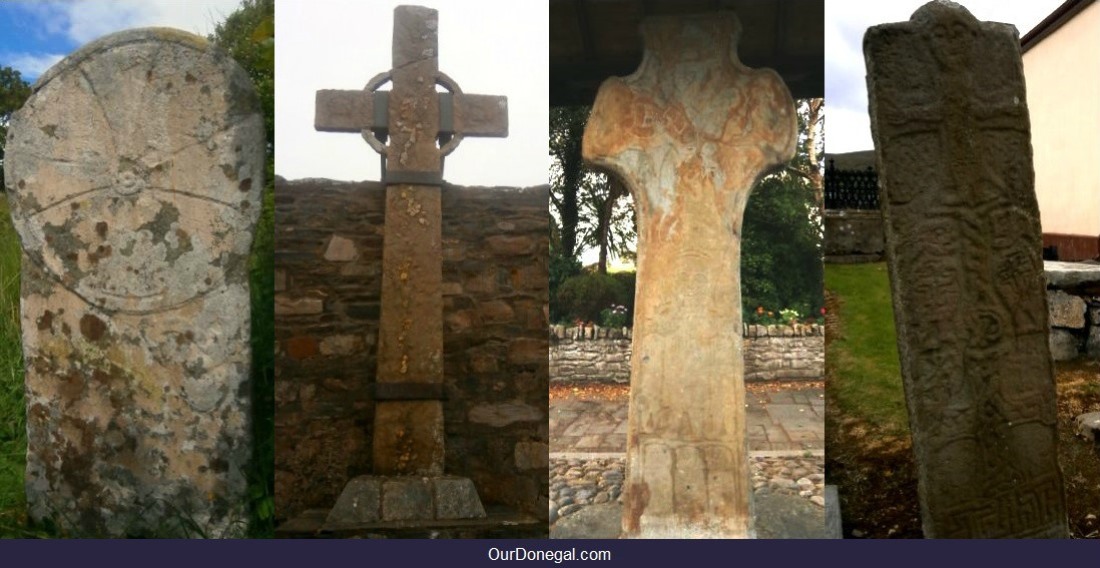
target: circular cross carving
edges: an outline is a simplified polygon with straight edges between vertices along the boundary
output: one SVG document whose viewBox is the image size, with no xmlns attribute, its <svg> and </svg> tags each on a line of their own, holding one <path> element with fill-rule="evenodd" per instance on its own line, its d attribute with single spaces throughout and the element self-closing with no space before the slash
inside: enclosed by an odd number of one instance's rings
<svg viewBox="0 0 1100 568">
<path fill-rule="evenodd" d="M 384 156 L 386 155 L 386 145 L 384 141 L 379 139 L 374 129 L 363 129 L 361 132 L 364 139 L 375 151 Z M 454 80 L 442 72 L 437 71 L 433 83 L 443 87 L 453 95 L 462 95 L 462 90 Z M 377 74 L 364 86 L 364 91 L 371 93 L 377 92 L 379 88 L 392 79 L 392 70 Z M 465 137 L 458 131 L 452 133 L 448 139 L 441 144 L 440 149 L 441 156 L 446 156 L 455 150 Z"/>
<path fill-rule="evenodd" d="M 171 309 L 245 277 L 251 228 L 259 211 L 263 152 L 262 117 L 258 114 L 247 76 L 238 66 L 204 44 L 168 30 L 134 30 L 93 42 L 42 77 L 32 98 L 12 120 L 13 139 L 8 149 L 13 219 L 27 255 L 47 276 L 92 305 L 117 312 L 148 313 Z"/>
</svg>

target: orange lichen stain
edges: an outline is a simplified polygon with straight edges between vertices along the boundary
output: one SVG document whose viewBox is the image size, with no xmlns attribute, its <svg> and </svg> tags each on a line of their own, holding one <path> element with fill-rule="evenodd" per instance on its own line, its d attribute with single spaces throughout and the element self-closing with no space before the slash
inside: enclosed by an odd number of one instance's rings
<svg viewBox="0 0 1100 568">
<path fill-rule="evenodd" d="M 630 484 L 625 492 L 625 502 L 623 512 L 623 528 L 626 533 L 636 533 L 640 531 L 640 517 L 645 511 L 650 498 L 650 491 L 647 483 L 643 482 L 638 482 Z"/>
</svg>

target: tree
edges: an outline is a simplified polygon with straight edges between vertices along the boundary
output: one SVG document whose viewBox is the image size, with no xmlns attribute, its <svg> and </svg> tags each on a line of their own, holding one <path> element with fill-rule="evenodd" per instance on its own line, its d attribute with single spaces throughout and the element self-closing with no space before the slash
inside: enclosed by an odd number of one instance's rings
<svg viewBox="0 0 1100 568">
<path fill-rule="evenodd" d="M 824 102 L 822 98 L 799 100 L 797 111 L 799 120 L 799 149 L 795 159 L 788 166 L 789 172 L 807 179 L 815 193 L 815 202 L 820 212 L 823 210 L 823 170 L 821 160 L 821 156 L 823 152 L 823 142 L 822 135 L 824 118 L 823 114 Z"/>
<path fill-rule="evenodd" d="M 742 307 L 744 316 L 750 320 L 758 305 L 776 313 L 781 309 L 788 308 L 798 311 L 803 317 L 813 315 L 823 306 L 823 289 L 821 203 L 821 175 L 820 158 L 822 142 L 820 135 L 822 98 L 798 101 L 799 141 L 795 158 L 783 169 L 762 179 L 754 189 L 746 207 L 742 232 Z"/>
<path fill-rule="evenodd" d="M 228 52 L 250 76 L 260 102 L 265 123 L 268 169 L 266 177 L 269 181 L 274 179 L 274 60 L 274 0 L 244 0 L 239 8 L 218 25 L 208 39 L 213 43 Z"/>
<path fill-rule="evenodd" d="M 580 195 L 581 208 L 582 244 L 586 247 L 596 248 L 598 252 L 597 273 L 607 274 L 608 257 L 633 258 L 634 254 L 633 246 L 636 241 L 636 226 L 633 202 L 625 185 L 613 175 L 592 172 L 584 181 Z"/>
<path fill-rule="evenodd" d="M 579 213 L 578 194 L 584 175 L 584 169 L 581 151 L 582 138 L 590 109 L 589 107 L 552 107 L 550 111 L 550 136 L 549 145 L 553 163 L 550 176 L 551 186 L 550 199 L 559 223 L 560 235 L 560 253 L 567 257 L 575 257 L 579 254 L 578 245 L 578 232 Z"/>
<path fill-rule="evenodd" d="M 583 135 L 591 107 L 554 107 L 550 114 L 550 152 L 554 159 L 551 171 L 551 202 L 558 227 L 562 256 L 577 257 L 587 248 L 596 248 L 599 252 L 597 271 L 606 274 L 608 258 L 633 256 L 632 246 L 635 239 L 633 208 L 626 188 L 618 180 L 584 166 L 581 150 Z"/>
<path fill-rule="evenodd" d="M 19 71 L 5 66 L 0 68 L 0 192 L 4 187 L 4 176 L 3 172 L 4 150 L 9 122 L 12 114 L 20 108 L 31 94 L 30 86 L 23 80 Z"/>
</svg>

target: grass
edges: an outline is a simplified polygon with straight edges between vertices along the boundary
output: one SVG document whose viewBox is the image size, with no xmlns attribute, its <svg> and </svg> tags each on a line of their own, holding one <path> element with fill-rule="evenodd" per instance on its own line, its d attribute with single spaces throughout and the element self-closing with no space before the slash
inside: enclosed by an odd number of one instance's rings
<svg viewBox="0 0 1100 568">
<path fill-rule="evenodd" d="M 858 418 L 879 428 L 883 434 L 900 436 L 908 434 L 908 420 L 898 356 L 888 276 L 885 264 L 825 265 L 825 289 L 832 307 L 827 334 L 829 338 L 826 354 L 826 371 L 830 388 L 829 404 L 836 405 L 843 415 Z"/>
<path fill-rule="evenodd" d="M 26 432 L 22 353 L 19 316 L 19 288 L 20 254 L 19 240 L 12 226 L 6 196 L 0 191 L 0 536 L 17 537 L 56 536 L 52 531 L 29 529 L 26 519 L 26 506 L 23 482 L 26 459 Z M 274 391 L 273 332 L 273 232 L 274 203 L 273 183 L 269 183 L 264 195 L 264 205 L 258 225 L 250 263 L 250 276 L 252 288 L 253 414 L 254 457 L 247 477 L 250 481 L 249 500 L 251 517 L 247 534 L 250 538 L 271 538 L 274 525 L 273 486 L 273 395 Z"/>
<path fill-rule="evenodd" d="M 23 485 L 26 450 L 26 439 L 22 356 L 19 321 L 19 289 L 20 255 L 19 241 L 12 226 L 6 196 L 0 192 L 0 535 L 24 536 L 25 500 Z"/>
</svg>

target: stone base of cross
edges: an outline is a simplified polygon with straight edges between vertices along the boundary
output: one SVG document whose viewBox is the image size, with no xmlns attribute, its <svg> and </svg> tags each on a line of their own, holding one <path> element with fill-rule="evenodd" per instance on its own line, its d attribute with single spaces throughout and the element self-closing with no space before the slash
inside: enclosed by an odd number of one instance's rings
<svg viewBox="0 0 1100 568">
<path fill-rule="evenodd" d="M 345 527 L 361 527 L 365 525 L 409 521 L 451 520 L 484 518 L 486 514 L 475 487 L 470 479 L 456 476 L 422 477 L 400 476 L 361 476 L 353 479 L 347 485 L 326 519 L 325 530 L 338 531 Z"/>
</svg>

